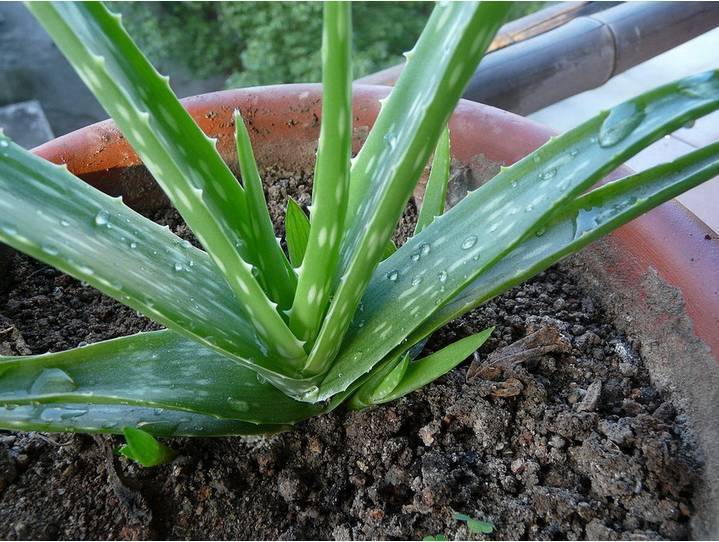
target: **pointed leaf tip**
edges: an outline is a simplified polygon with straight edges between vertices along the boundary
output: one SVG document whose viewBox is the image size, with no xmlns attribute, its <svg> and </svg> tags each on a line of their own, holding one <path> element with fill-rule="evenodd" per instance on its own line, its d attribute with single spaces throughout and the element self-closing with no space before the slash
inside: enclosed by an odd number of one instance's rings
<svg viewBox="0 0 719 542">
<path fill-rule="evenodd" d="M 387 402 L 397 399 L 430 383 L 452 370 L 480 347 L 491 335 L 495 328 L 491 327 L 480 332 L 457 341 L 425 357 L 415 361 L 408 366 L 401 381 L 392 391 L 382 398 L 380 402 Z"/>
</svg>

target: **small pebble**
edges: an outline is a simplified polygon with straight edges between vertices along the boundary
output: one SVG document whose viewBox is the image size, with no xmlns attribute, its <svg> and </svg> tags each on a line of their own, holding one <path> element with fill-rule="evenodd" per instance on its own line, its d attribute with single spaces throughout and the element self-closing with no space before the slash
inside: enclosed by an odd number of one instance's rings
<svg viewBox="0 0 719 542">
<path fill-rule="evenodd" d="M 510 465 L 510 469 L 512 473 L 517 474 L 518 474 L 524 471 L 525 467 L 525 463 L 523 459 L 519 458 L 514 460 L 513 460 Z"/>
<path fill-rule="evenodd" d="M 580 403 L 576 406 L 576 410 L 581 412 L 582 411 L 591 412 L 595 411 L 601 395 L 602 385 L 601 380 L 596 380 L 588 387 L 586 394 Z"/>
<path fill-rule="evenodd" d="M 17 464 L 22 467 L 26 466 L 27 465 L 29 461 L 29 457 L 25 454 L 18 454 L 15 459 Z"/>
</svg>

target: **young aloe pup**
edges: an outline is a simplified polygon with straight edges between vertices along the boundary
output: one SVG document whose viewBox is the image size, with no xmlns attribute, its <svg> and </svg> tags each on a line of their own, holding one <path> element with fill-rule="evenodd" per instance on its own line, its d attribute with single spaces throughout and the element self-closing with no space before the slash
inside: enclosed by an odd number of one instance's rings
<svg viewBox="0 0 719 542">
<path fill-rule="evenodd" d="M 237 151 L 243 179 L 239 183 L 215 149 L 215 142 L 200 130 L 172 93 L 167 79 L 156 72 L 123 29 L 119 18 L 99 3 L 32 3 L 28 6 L 103 105 L 201 243 L 202 251 L 76 178 L 65 168 L 51 164 L 0 137 L 0 241 L 91 285 L 168 328 L 52 354 L 0 358 L 0 427 L 27 430 L 127 433 L 127 454 L 141 455 L 147 441 L 135 428 L 157 435 L 220 435 L 273 432 L 342 404 L 359 409 L 397 399 L 445 374 L 477 349 L 492 333 L 488 329 L 418 359 L 426 338 L 441 326 L 583 247 L 595 239 L 719 172 L 719 142 L 674 161 L 592 190 L 594 184 L 641 149 L 692 120 L 719 108 L 719 75 L 715 70 L 663 86 L 605 112 L 544 145 L 444 212 L 450 157 L 448 121 L 464 88 L 510 7 L 505 3 L 445 3 L 437 5 L 356 159 L 351 160 L 351 3 L 329 2 L 324 5 L 322 122 L 309 219 L 291 202 L 286 219 L 288 255 L 275 239 L 248 133 L 239 112 L 235 115 Z M 432 153 L 432 171 L 414 237 L 397 250 L 391 243 L 392 233 Z"/>
</svg>

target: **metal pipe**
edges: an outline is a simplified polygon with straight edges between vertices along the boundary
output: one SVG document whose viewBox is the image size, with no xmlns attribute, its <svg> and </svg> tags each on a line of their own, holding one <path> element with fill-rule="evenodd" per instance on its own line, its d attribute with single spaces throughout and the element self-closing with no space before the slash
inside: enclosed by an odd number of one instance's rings
<svg viewBox="0 0 719 542">
<path fill-rule="evenodd" d="M 464 98 L 492 105 L 520 114 L 525 115 L 584 91 L 600 86 L 616 75 L 644 61 L 685 42 L 719 25 L 719 2 L 628 2 L 598 13 L 577 18 L 555 29 L 487 55 L 470 82 L 464 94 Z"/>
<path fill-rule="evenodd" d="M 719 2 L 628 2 L 624 3 L 584 2 L 568 2 L 554 5 L 503 26 L 464 93 L 463 98 L 499 107 L 522 115 L 526 115 L 578 93 L 600 86 L 616 75 L 638 64 L 687 41 L 719 25 Z M 359 79 L 357 83 L 392 85 L 400 75 L 403 64 Z"/>
<path fill-rule="evenodd" d="M 509 22 L 502 26 L 486 51 L 492 52 L 556 28 L 577 17 L 600 11 L 619 2 L 573 1 L 566 1 L 551 5 L 539 11 Z M 363 77 L 354 82 L 361 84 L 386 85 L 394 85 L 405 64 L 399 64 Z"/>
<path fill-rule="evenodd" d="M 510 21 L 502 26 L 487 51 L 492 52 L 552 30 L 578 17 L 592 14 L 604 10 L 621 3 L 614 1 L 566 1 L 550 5 L 540 10 L 517 19 Z"/>
</svg>

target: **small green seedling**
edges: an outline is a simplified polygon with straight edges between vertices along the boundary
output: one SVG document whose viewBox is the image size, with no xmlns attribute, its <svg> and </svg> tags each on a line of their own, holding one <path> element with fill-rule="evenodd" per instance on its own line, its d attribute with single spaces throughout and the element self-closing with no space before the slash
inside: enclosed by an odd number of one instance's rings
<svg viewBox="0 0 719 542">
<path fill-rule="evenodd" d="M 488 534 L 493 532 L 495 528 L 494 523 L 476 519 L 462 513 L 455 513 L 453 516 L 456 521 L 466 522 L 469 532 L 473 534 Z"/>
<path fill-rule="evenodd" d="M 434 535 L 429 535 L 424 537 L 422 541 L 447 541 L 448 539 L 445 535 L 441 534 L 438 534 Z"/>
<path fill-rule="evenodd" d="M 123 433 L 127 442 L 117 450 L 119 454 L 145 467 L 151 467 L 170 462 L 175 457 L 176 453 L 171 449 L 159 442 L 150 434 L 140 429 L 132 427 L 123 427 Z"/>
<path fill-rule="evenodd" d="M 323 88 L 321 123 L 309 216 L 290 201 L 286 221 L 286 253 L 275 236 L 249 134 L 239 110 L 234 116 L 239 182 L 216 149 L 216 140 L 204 134 L 122 26 L 120 18 L 98 2 L 31 2 L 27 5 L 116 124 L 202 246 L 197 248 L 74 176 L 64 167 L 49 163 L 0 135 L 0 241 L 92 286 L 166 328 L 60 352 L 28 356 L 0 356 L 0 427 L 7 429 L 115 433 L 137 426 L 154 435 L 208 436 L 273 433 L 343 405 L 361 409 L 401 398 L 450 371 L 480 347 L 492 331 L 486 330 L 419 358 L 423 346 L 434 331 L 650 209 L 719 174 L 719 142 L 672 161 L 595 188 L 600 180 L 654 141 L 719 108 L 719 71 L 713 70 L 665 85 L 599 114 L 501 171 L 450 209 L 444 210 L 451 157 L 449 121 L 466 85 L 511 6 L 504 2 L 438 2 L 357 156 L 352 159 L 351 3 L 325 2 L 322 50 Z M 431 162 L 431 171 L 414 236 L 398 249 L 392 242 L 394 231 L 425 169 Z M 130 444 L 127 452 L 145 460 Z"/>
</svg>

